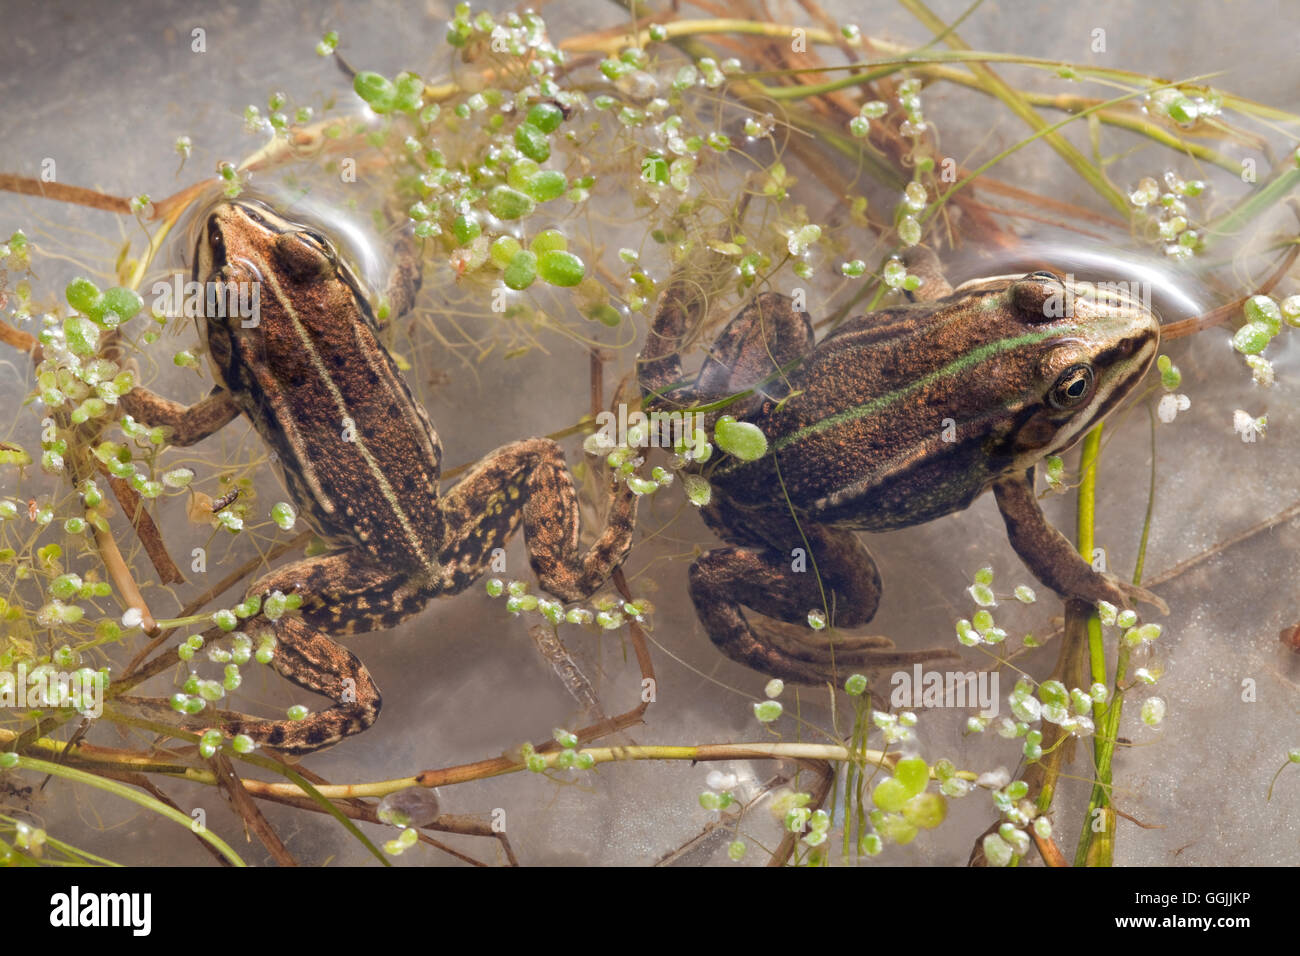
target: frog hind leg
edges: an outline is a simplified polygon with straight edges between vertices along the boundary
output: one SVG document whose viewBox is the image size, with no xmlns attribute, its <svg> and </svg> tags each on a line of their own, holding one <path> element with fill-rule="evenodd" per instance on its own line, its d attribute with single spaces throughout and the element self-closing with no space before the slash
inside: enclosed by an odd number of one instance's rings
<svg viewBox="0 0 1300 956">
<path fill-rule="evenodd" d="M 809 316 L 794 309 L 792 300 L 783 294 L 766 292 L 754 297 L 724 328 L 712 345 L 698 377 L 696 391 L 698 395 L 719 397 L 751 389 L 755 389 L 755 395 L 725 408 L 726 414 L 741 417 L 754 410 L 765 400 L 781 400 L 789 394 L 787 375 L 798 362 L 813 351 L 814 333 Z"/>
<path fill-rule="evenodd" d="M 462 591 L 486 571 L 495 550 L 503 547 L 522 523 L 530 563 L 543 590 L 565 601 L 580 601 L 595 591 L 623 561 L 631 548 L 637 498 L 624 482 L 610 476 L 610 502 L 605 529 L 586 552 L 580 551 L 580 511 L 577 492 L 559 444 L 549 439 L 531 438 L 505 445 L 484 458 L 444 496 L 441 506 L 449 535 L 440 552 L 444 594 Z"/>
<path fill-rule="evenodd" d="M 290 617 L 281 620 L 274 629 L 277 644 L 273 665 L 282 676 L 303 688 L 330 698 L 334 703 L 325 709 L 310 714 L 302 720 L 272 720 L 243 716 L 226 723 L 225 728 L 230 735 L 245 734 L 258 743 L 291 754 L 306 754 L 328 747 L 369 728 L 377 720 L 382 703 L 378 688 L 364 665 L 352 652 L 300 618 Z"/>
<path fill-rule="evenodd" d="M 331 705 L 300 720 L 268 720 L 237 714 L 224 728 L 231 734 L 246 734 L 259 743 L 291 754 L 306 754 L 334 744 L 371 726 L 377 720 L 382 702 L 377 685 L 359 658 L 329 635 L 365 632 L 392 627 L 422 610 L 431 595 L 410 577 L 381 566 L 359 551 L 345 550 L 302 560 L 275 569 L 253 584 L 250 592 L 264 597 L 274 591 L 300 594 L 304 600 L 300 613 L 287 613 L 273 622 L 261 612 L 240 625 L 256 647 L 266 635 L 277 641 L 271 666 L 291 683 L 330 699 Z"/>
<path fill-rule="evenodd" d="M 941 262 L 933 251 L 926 247 L 918 245 L 910 248 L 903 257 L 908 273 L 919 277 L 923 282 L 917 289 L 908 293 L 908 298 L 915 302 L 929 302 L 952 294 L 954 290 L 944 274 Z"/>
<path fill-rule="evenodd" d="M 644 406 L 648 408 L 683 407 L 694 402 L 694 389 L 682 382 L 681 350 L 693 317 L 700 315 L 708 308 L 704 292 L 678 275 L 661 294 L 654 319 L 643 347 L 636 360 L 636 376 L 642 393 Z"/>
<path fill-rule="evenodd" d="M 725 413 L 741 417 L 753 410 L 766 399 L 781 400 L 788 392 L 783 375 L 813 349 L 814 333 L 807 314 L 794 310 L 790 297 L 769 291 L 755 296 L 719 333 L 693 385 L 682 384 L 680 349 L 692 318 L 706 306 L 698 289 L 684 282 L 676 282 L 664 292 L 652 327 L 637 362 L 637 376 L 647 408 L 684 407 L 700 401 L 709 401 L 754 388 L 755 394 L 742 402 L 729 404 Z"/>
<path fill-rule="evenodd" d="M 954 657 L 948 650 L 898 651 L 886 637 L 846 636 L 811 630 L 807 623 L 810 610 L 829 610 L 828 623 L 839 629 L 866 624 L 874 615 L 880 598 L 880 577 L 870 554 L 851 531 L 805 524 L 802 536 L 787 515 L 785 535 L 768 537 L 762 543 L 736 523 L 729 532 L 722 521 L 735 521 L 736 515 L 713 508 L 708 520 L 723 537 L 743 544 L 705 553 L 690 569 L 690 593 L 699 617 L 714 643 L 727 656 L 767 675 L 798 683 L 839 683 L 852 672 Z M 749 621 L 743 609 L 749 608 L 768 620 Z"/>
</svg>

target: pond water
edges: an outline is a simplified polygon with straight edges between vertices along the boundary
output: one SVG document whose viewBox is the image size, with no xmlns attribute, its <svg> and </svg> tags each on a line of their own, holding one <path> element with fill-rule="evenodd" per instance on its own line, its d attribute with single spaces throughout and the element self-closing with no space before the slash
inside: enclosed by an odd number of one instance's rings
<svg viewBox="0 0 1300 956">
<path fill-rule="evenodd" d="M 1277 639 L 1300 619 L 1293 585 L 1300 547 L 1294 515 L 1300 352 L 1288 328 L 1267 348 L 1277 381 L 1261 388 L 1231 344 L 1233 324 L 1165 344 L 1191 403 L 1172 423 L 1151 424 L 1149 395 L 1107 424 L 1096 534 L 1117 574 L 1131 574 L 1145 517 L 1153 453 L 1156 483 L 1144 577 L 1173 609 L 1153 650 L 1134 659 L 1160 678 L 1130 695 L 1114 765 L 1115 805 L 1147 828 L 1120 821 L 1115 862 L 1125 865 L 1297 864 L 1300 779 L 1293 770 L 1268 785 L 1299 740 L 1300 658 Z M 361 114 L 347 77 L 313 50 L 324 30 L 338 30 L 347 63 L 390 76 L 409 68 L 434 83 L 471 74 L 443 41 L 451 5 L 377 2 L 307 12 L 281 2 L 202 4 L 132 0 L 105 7 L 9 0 L 0 51 L 0 173 L 53 178 L 117 196 L 166 196 L 253 152 L 266 137 L 245 132 L 244 108 L 284 89 L 293 105 Z M 385 694 L 378 725 L 307 762 L 330 782 L 377 781 L 484 759 L 581 723 L 579 708 L 528 635 L 537 618 L 513 618 L 478 585 L 394 630 L 350 639 Z M 486 284 L 459 283 L 446 252 L 426 264 L 422 317 L 395 338 L 442 438 L 446 468 L 468 463 L 504 443 L 573 426 L 590 408 L 588 339 L 605 349 L 605 402 L 632 366 L 651 308 L 609 327 L 582 319 L 573 301 L 550 288 L 536 299 L 558 319 L 549 325 L 492 312 Z M 977 188 L 963 216 L 986 214 L 1006 243 L 965 243 L 943 255 L 954 280 L 1047 266 L 1088 277 L 1150 263 L 1157 305 L 1168 322 L 1255 292 L 1297 225 L 1282 202 L 1192 260 L 1176 264 L 1145 240 L 1042 140 L 991 168 L 990 177 L 1052 203 L 1025 204 L 1009 191 Z M 524 864 L 645 865 L 669 856 L 681 863 L 725 864 L 728 836 L 699 837 L 718 816 L 697 803 L 711 769 L 735 774 L 741 799 L 796 768 L 790 761 L 640 761 L 602 766 L 597 774 L 509 775 L 441 789 L 443 811 L 484 816 L 503 809 L 513 850 Z M 1284 2 L 1203 3 L 1083 3 L 979 7 L 958 31 L 969 47 L 1177 79 L 1211 75 L 1216 89 L 1283 110 L 1295 104 L 1294 13 Z M 696 745 L 737 741 L 826 743 L 834 720 L 824 691 L 786 689 L 776 738 L 752 714 L 766 679 L 716 652 L 686 597 L 689 559 L 717 542 L 674 487 L 642 502 L 639 539 L 626 569 L 633 593 L 652 601 L 655 702 L 615 743 Z M 1049 633 L 1061 606 L 1012 553 L 991 494 L 966 511 L 923 526 L 867 538 L 884 580 L 884 601 L 867 630 L 913 649 L 955 645 L 953 622 L 975 611 L 965 590 L 980 567 L 993 567 L 998 593 L 1032 582 L 1040 601 L 1024 608 L 1003 600 L 997 622 L 1014 636 Z M 1114 128 L 1074 123 L 1063 134 L 1124 193 L 1168 170 L 1209 185 L 1189 216 L 1212 221 L 1269 181 L 1268 155 L 1289 156 L 1296 129 L 1284 116 L 1255 121 L 1228 114 L 1259 142 L 1208 135 L 1194 142 L 1257 166 L 1256 181 Z M 139 256 L 145 234 L 131 218 L 0 192 L 0 238 L 21 226 L 37 245 L 35 293 L 44 312 L 74 275 L 89 274 L 104 288 L 124 247 Z M 122 863 L 204 863 L 208 854 L 131 805 L 71 787 L 50 787 L 34 808 L 54 836 Z M 552 214 L 620 295 L 629 285 L 617 249 L 640 249 L 646 274 L 663 281 L 671 269 L 663 248 L 648 240 L 635 186 L 604 188 L 636 174 L 638 159 L 594 138 L 583 160 L 598 179 L 591 211 Z M 971 170 L 1027 137 L 1027 127 L 1000 102 L 967 86 L 938 80 L 923 93 L 926 118 L 940 131 L 939 154 Z M 169 614 L 227 571 L 286 537 L 269 527 L 235 540 L 189 521 L 185 494 L 160 498 L 156 517 L 178 563 L 194 546 L 213 549 L 210 569 L 168 595 L 142 570 L 156 615 Z M 366 221 L 382 179 L 363 159 L 356 193 L 309 160 L 257 175 L 252 185 L 344 209 L 379 267 L 387 252 Z M 636 706 L 644 687 L 626 633 L 565 629 L 561 634 L 611 715 Z M 1017 768 L 1022 741 L 962 734 L 969 710 L 921 709 L 914 750 L 977 772 Z M 950 802 L 948 821 L 905 846 L 888 846 L 878 863 L 960 865 L 996 814 L 985 791 Z M 716 174 L 701 173 L 716 200 L 730 201 L 748 170 L 772 162 L 769 146 L 742 136 L 743 109 L 722 107 L 718 91 L 697 88 L 693 115 L 715 116 L 736 147 Z M 301 862 L 366 863 L 368 852 L 321 816 L 272 805 L 266 812 Z M 30 363 L 8 351 L 0 360 L 0 436 L 39 449 L 41 417 L 18 406 L 32 386 Z M 190 325 L 176 322 L 142 365 L 152 388 L 194 402 L 211 388 L 210 374 L 171 367 L 170 353 L 197 343 Z M 855 20 L 863 34 L 918 46 L 934 35 L 900 5 L 824 4 L 829 16 Z M 1079 747 L 1056 796 L 1057 840 L 1072 855 L 1092 781 L 1091 740 Z M 834 265 L 858 257 L 874 269 L 883 251 L 863 232 L 853 248 L 825 249 L 808 284 L 812 317 L 849 298 Z M 791 204 L 847 236 L 848 206 L 791 150 Z M 163 461 L 212 470 L 257 457 L 258 435 L 241 419 L 194 452 L 173 449 Z M 622 26 L 627 16 L 616 4 L 544 4 L 553 41 Z M 1018 90 L 1051 96 L 1118 96 L 1118 84 L 1070 83 L 1020 64 L 990 64 Z M 239 822 L 207 787 L 166 783 L 179 807 L 202 807 L 214 832 L 238 833 Z M 272 714 L 307 696 L 269 674 L 246 681 L 242 699 Z M 0 469 L 0 498 L 62 497 L 67 487 L 31 468 L 24 479 Z M 781 832 L 761 801 L 743 827 L 753 843 L 776 846 Z M 897 196 L 862 176 L 873 222 L 890 219 Z M 1051 674 L 1059 640 L 1015 662 L 1038 680 Z M 89 738 L 101 746 L 148 747 L 142 731 L 124 735 L 100 723 Z M 1073 536 L 1074 494 L 1047 498 L 1048 517 Z M 1236 410 L 1268 419 L 1264 437 L 1248 442 L 1233 426 Z M 189 251 L 178 238 L 150 276 L 186 268 Z M 1160 696 L 1168 714 L 1155 729 L 1138 719 L 1141 700 Z M 285 497 L 268 468 L 258 470 L 256 491 L 266 505 Z M 496 861 L 490 840 L 452 837 L 457 848 Z M 507 567 L 532 580 L 518 540 L 506 552 Z M 934 14 L 951 24 L 966 5 L 934 0 Z M 759 39 L 742 38 L 723 55 L 757 56 Z M 121 667 L 144 645 L 138 634 L 111 657 Z M 743 303 L 733 289 L 713 313 L 717 323 Z M 134 568 L 148 565 L 126 532 L 119 537 Z M 455 862 L 424 847 L 402 862 Z M 172 144 L 184 134 L 194 146 L 182 168 Z M 847 181 L 858 181 L 852 162 L 827 160 Z M 579 438 L 566 439 L 570 465 L 584 460 Z M 175 690 L 169 674 L 148 686 L 160 696 Z M 801 282 L 787 267 L 778 280 L 784 292 Z M 1015 671 L 1001 673 L 1003 713 Z M 984 666 L 987 656 L 968 651 L 966 667 Z M 240 841 L 250 861 L 265 851 Z M 0 564 L 0 595 L 12 580 Z M 764 862 L 755 844 L 744 862 Z M 1285 278 L 1274 296 L 1297 291 Z"/>
</svg>

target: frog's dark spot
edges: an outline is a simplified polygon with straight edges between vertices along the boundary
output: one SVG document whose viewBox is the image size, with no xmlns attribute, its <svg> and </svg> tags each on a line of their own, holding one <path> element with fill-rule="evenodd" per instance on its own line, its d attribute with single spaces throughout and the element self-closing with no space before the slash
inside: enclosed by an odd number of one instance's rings
<svg viewBox="0 0 1300 956">
<path fill-rule="evenodd" d="M 307 741 L 311 746 L 319 745 L 327 739 L 329 735 L 327 729 L 322 726 L 315 726 L 310 729 L 307 735 Z"/>
<path fill-rule="evenodd" d="M 412 493 L 417 489 L 417 479 L 412 475 L 407 475 L 403 478 L 402 485 L 403 492 Z M 396 414 L 396 406 L 395 405 L 389 414 Z"/>
<path fill-rule="evenodd" d="M 396 403 L 391 403 L 387 410 L 387 413 L 390 418 L 398 418 L 400 414 L 400 411 Z"/>
<path fill-rule="evenodd" d="M 371 370 L 368 374 L 368 380 L 370 384 L 376 386 L 379 384 L 380 380 L 378 375 L 375 371 Z"/>
<path fill-rule="evenodd" d="M 283 741 L 285 736 L 284 728 L 276 725 L 270 732 L 267 738 L 267 742 L 273 746 L 277 745 Z"/>
<path fill-rule="evenodd" d="M 345 355 L 341 353 L 333 353 L 330 357 L 330 361 L 335 368 L 343 368 L 347 363 L 347 359 Z"/>
</svg>

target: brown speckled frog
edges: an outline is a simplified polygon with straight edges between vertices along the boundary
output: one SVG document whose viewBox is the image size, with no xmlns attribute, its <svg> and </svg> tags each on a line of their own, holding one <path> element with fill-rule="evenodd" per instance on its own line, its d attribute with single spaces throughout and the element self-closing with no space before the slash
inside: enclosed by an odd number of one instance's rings
<svg viewBox="0 0 1300 956">
<path fill-rule="evenodd" d="M 380 694 L 365 666 L 334 637 L 389 628 L 419 612 L 431 597 L 460 593 L 484 572 L 492 555 L 522 524 L 531 564 L 544 590 L 564 600 L 581 600 L 601 585 L 630 549 L 636 499 L 625 483 L 613 483 L 607 528 L 586 553 L 579 550 L 579 505 L 560 446 L 540 437 L 511 443 L 487 455 L 444 495 L 439 489 L 441 447 L 436 432 L 377 335 L 379 324 L 352 274 L 326 238 L 258 202 L 223 201 L 208 214 L 196 249 L 194 278 L 207 283 L 258 282 L 260 313 L 252 321 L 214 309 L 200 325 L 218 387 L 208 398 L 188 408 L 137 387 L 121 400 L 126 412 L 149 425 L 169 425 L 171 445 L 193 445 L 243 412 L 273 452 L 294 502 L 328 544 L 329 552 L 275 568 L 252 585 L 249 595 L 299 594 L 302 612 L 272 620 L 260 612 L 239 625 L 252 638 L 275 637 L 274 668 L 292 682 L 333 699 L 329 707 L 302 720 L 264 720 L 236 715 L 223 728 L 291 753 L 311 752 L 371 726 L 380 711 Z M 417 268 L 397 269 L 388 296 L 394 315 L 409 307 L 419 283 Z"/>
<path fill-rule="evenodd" d="M 693 408 L 748 393 L 708 416 L 727 414 L 762 429 L 769 452 L 753 462 L 717 455 L 702 468 L 714 491 L 702 517 L 731 546 L 709 551 L 690 567 L 690 595 L 709 636 L 726 655 L 767 675 L 798 682 L 839 681 L 852 671 L 949 655 L 946 651 L 899 652 L 885 638 L 838 636 L 794 625 L 819 610 L 839 629 L 866 624 L 875 614 L 882 589 L 876 566 L 855 532 L 903 529 L 964 509 L 991 487 L 1015 550 L 1041 582 L 1062 596 L 1126 606 L 1136 598 L 1164 607 L 1151 593 L 1091 568 L 1043 515 L 1032 489 L 1035 463 L 1070 446 L 1125 398 L 1157 355 L 1159 319 L 1139 302 L 1100 287 L 1075 284 L 1048 272 L 977 279 L 952 289 L 942 277 L 933 255 L 917 254 L 912 270 L 927 277 L 913 301 L 848 320 L 816 345 L 809 319 L 782 293 L 761 292 L 723 329 L 695 380 L 683 383 L 679 351 L 700 303 L 693 286 L 679 278 L 665 291 L 637 369 L 647 409 Z M 745 607 L 767 619 L 751 622 Z"/>
</svg>

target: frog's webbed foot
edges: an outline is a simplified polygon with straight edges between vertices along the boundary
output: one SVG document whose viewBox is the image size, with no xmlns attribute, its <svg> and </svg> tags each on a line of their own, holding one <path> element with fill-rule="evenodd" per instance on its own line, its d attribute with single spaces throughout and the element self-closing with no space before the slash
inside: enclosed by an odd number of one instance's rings
<svg viewBox="0 0 1300 956">
<path fill-rule="evenodd" d="M 415 240 L 408 235 L 402 235 L 395 245 L 393 253 L 393 260 L 383 295 L 383 302 L 387 307 L 386 319 L 398 318 L 410 311 L 414 304 L 422 283 L 421 261 Z"/>
<path fill-rule="evenodd" d="M 800 669 L 808 676 L 782 678 L 803 683 L 842 683 L 844 678 L 852 673 L 905 667 L 937 660 L 959 660 L 955 652 L 941 648 L 914 651 L 897 648 L 891 639 L 882 635 L 860 635 L 821 631 L 769 619 L 758 622 L 749 622 L 751 630 L 762 645 L 770 652 L 775 651 L 788 661 L 797 661 L 809 666 Z"/>
<path fill-rule="evenodd" d="M 814 560 L 793 565 L 788 551 L 742 547 L 719 549 L 705 554 L 690 569 L 690 592 L 698 614 L 710 637 L 724 654 L 764 674 L 798 683 L 840 683 L 851 673 L 956 656 L 946 649 L 914 652 L 896 650 L 888 639 L 875 636 L 847 636 L 791 626 L 807 620 L 809 612 L 831 604 L 834 627 L 853 627 L 868 622 L 875 613 L 880 593 L 880 579 L 870 555 L 850 532 L 809 526 L 805 530 Z M 751 623 L 741 608 L 751 608 L 769 620 Z"/>
<path fill-rule="evenodd" d="M 680 266 L 663 292 L 645 345 L 637 358 L 637 376 L 646 408 L 683 407 L 754 389 L 756 393 L 739 404 L 732 402 L 726 413 L 741 417 L 767 399 L 780 399 L 789 393 L 786 376 L 813 349 L 814 331 L 808 315 L 793 308 L 793 300 L 777 292 L 762 292 L 751 298 L 716 337 L 693 384 L 683 382 L 680 351 L 692 328 L 708 311 L 708 291 L 688 279 L 685 268 Z"/>
<path fill-rule="evenodd" d="M 231 735 L 246 734 L 258 743 L 292 754 L 306 754 L 324 748 L 365 730 L 377 720 L 382 702 L 377 686 L 364 665 L 354 654 L 299 617 L 286 616 L 277 622 L 274 630 L 277 641 L 273 664 L 279 673 L 299 686 L 332 699 L 332 705 L 301 720 L 270 720 L 244 716 L 226 723 L 223 728 Z"/>
<path fill-rule="evenodd" d="M 305 754 L 329 746 L 368 728 L 377 720 L 382 702 L 377 685 L 359 658 L 328 635 L 374 631 L 392 627 L 422 610 L 431 595 L 416 580 L 377 562 L 363 551 L 345 550 L 298 561 L 275 569 L 257 581 L 249 591 L 264 596 L 275 591 L 303 596 L 301 614 L 286 614 L 273 621 L 260 612 L 240 625 L 256 647 L 268 636 L 276 639 L 271 665 L 283 677 L 302 688 L 329 698 L 331 705 L 300 720 L 269 720 L 241 715 L 223 725 L 228 734 L 246 734 L 259 743 L 288 753 Z"/>
</svg>

